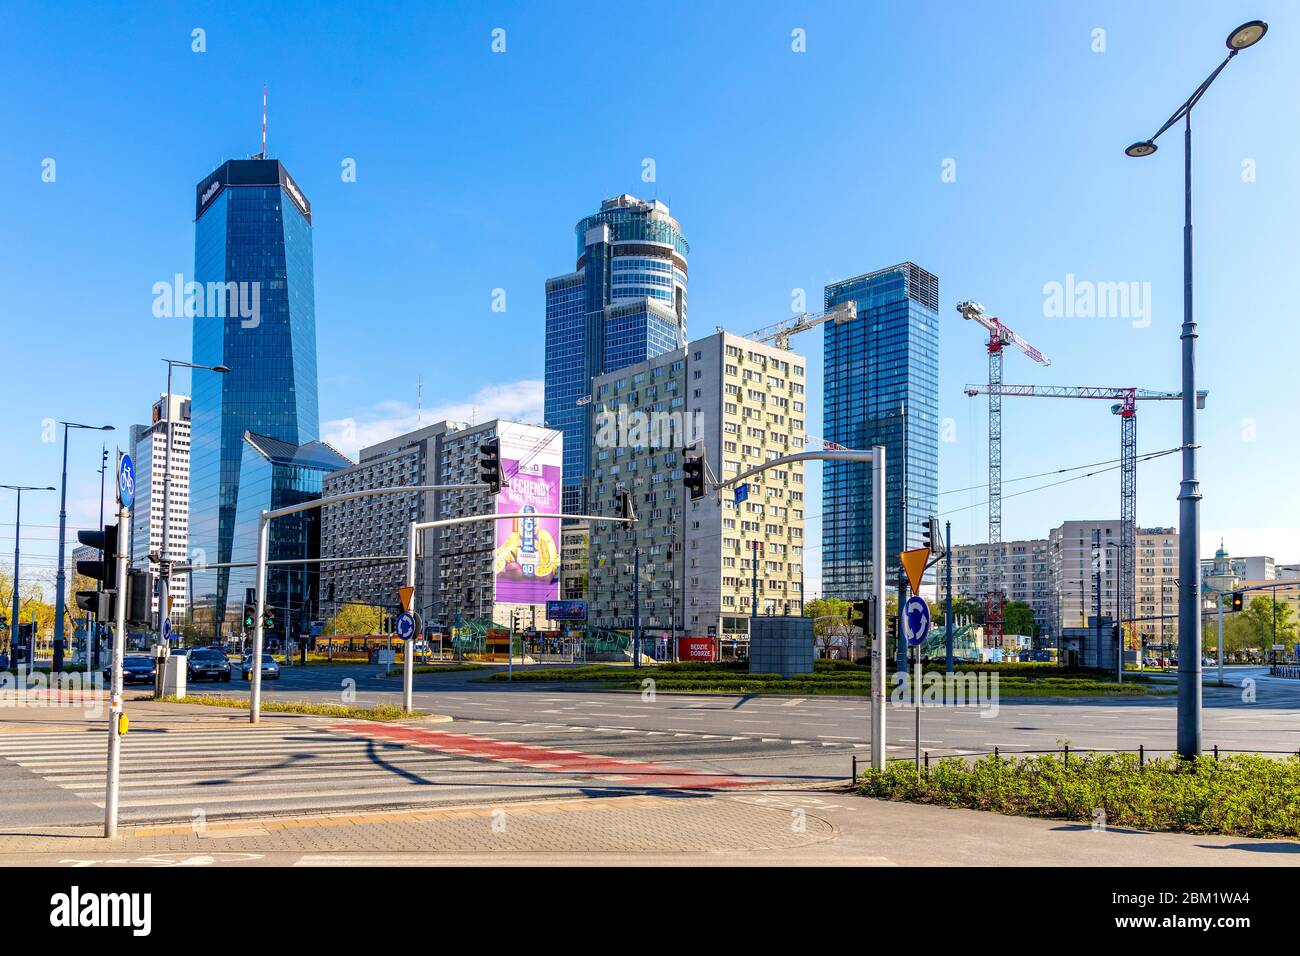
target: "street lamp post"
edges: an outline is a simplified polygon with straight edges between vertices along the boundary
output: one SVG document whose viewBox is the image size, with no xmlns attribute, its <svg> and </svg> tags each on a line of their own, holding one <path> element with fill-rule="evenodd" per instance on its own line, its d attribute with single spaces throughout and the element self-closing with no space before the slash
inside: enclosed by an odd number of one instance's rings
<svg viewBox="0 0 1300 956">
<path fill-rule="evenodd" d="M 1184 284 L 1184 316 L 1180 335 L 1182 346 L 1182 475 L 1179 496 L 1179 591 L 1177 729 L 1177 747 L 1180 758 L 1198 757 L 1202 748 L 1202 713 L 1199 552 L 1199 506 L 1201 498 L 1196 468 L 1196 433 L 1195 342 L 1197 334 L 1193 308 L 1192 201 L 1191 177 L 1192 161 L 1191 111 L 1219 74 L 1239 52 L 1257 43 L 1269 29 L 1263 20 L 1252 20 L 1236 28 L 1227 38 L 1228 55 L 1151 138 L 1130 145 L 1124 152 L 1135 159 L 1155 154 L 1157 139 L 1180 119 L 1184 121 L 1184 203 L 1185 209 L 1183 262 Z"/>
<path fill-rule="evenodd" d="M 170 487 L 172 471 L 173 427 L 172 400 L 173 368 L 178 366 L 195 370 L 205 370 L 223 374 L 229 371 L 229 367 L 222 365 L 211 366 L 187 362 L 181 360 L 161 359 L 167 364 L 167 383 L 164 412 L 166 417 L 163 489 L 163 528 L 157 587 L 158 608 L 156 622 L 158 637 L 162 639 L 163 621 L 170 611 L 167 607 L 170 584 L 171 557 L 169 547 L 170 515 Z M 187 607 L 192 601 L 192 594 L 187 592 Z"/>
<path fill-rule="evenodd" d="M 22 486 L 5 484 L 0 487 L 15 491 L 17 495 L 15 526 L 15 549 L 12 600 L 12 611 L 10 625 L 10 663 L 16 676 L 20 673 L 17 657 L 17 630 L 19 625 L 20 605 L 19 591 L 20 579 L 21 501 L 22 491 L 57 490 L 52 486 Z"/>
<path fill-rule="evenodd" d="M 52 672 L 56 673 L 62 670 L 64 645 L 65 585 L 65 561 L 67 466 L 68 434 L 71 429 L 80 429 L 110 431 L 114 430 L 112 425 L 94 426 L 65 421 L 59 423 L 65 427 L 63 448 L 62 469 L 62 483 L 59 525 L 58 558 L 56 580 L 56 599 Z"/>
</svg>

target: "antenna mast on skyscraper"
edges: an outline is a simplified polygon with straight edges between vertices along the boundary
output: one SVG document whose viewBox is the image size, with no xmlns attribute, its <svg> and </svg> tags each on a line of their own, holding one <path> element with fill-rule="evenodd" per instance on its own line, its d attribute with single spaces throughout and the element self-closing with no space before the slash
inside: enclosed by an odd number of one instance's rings
<svg viewBox="0 0 1300 956">
<path fill-rule="evenodd" d="M 264 82 L 263 99 L 262 136 L 261 151 L 260 158 L 264 160 L 267 158 L 266 141 L 267 109 L 267 86 Z"/>
</svg>

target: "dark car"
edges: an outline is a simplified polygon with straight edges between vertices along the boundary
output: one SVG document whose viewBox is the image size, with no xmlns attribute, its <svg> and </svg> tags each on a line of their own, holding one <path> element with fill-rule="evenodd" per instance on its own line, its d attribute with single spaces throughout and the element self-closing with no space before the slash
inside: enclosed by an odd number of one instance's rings
<svg viewBox="0 0 1300 956">
<path fill-rule="evenodd" d="M 210 648 L 194 648 L 187 653 L 187 679 L 192 682 L 206 679 L 230 682 L 232 674 L 230 661 L 222 651 Z"/>
<path fill-rule="evenodd" d="M 154 682 L 156 675 L 156 668 L 154 660 L 149 655 L 128 655 L 123 658 L 122 671 L 123 684 L 135 682 Z M 102 670 L 103 676 L 106 683 L 112 682 L 112 669 L 110 665 Z"/>
</svg>

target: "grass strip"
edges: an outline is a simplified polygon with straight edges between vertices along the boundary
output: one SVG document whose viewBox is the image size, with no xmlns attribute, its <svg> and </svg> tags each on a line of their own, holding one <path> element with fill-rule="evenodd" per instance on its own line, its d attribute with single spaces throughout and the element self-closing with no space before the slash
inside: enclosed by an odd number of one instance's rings
<svg viewBox="0 0 1300 956">
<path fill-rule="evenodd" d="M 322 716 L 380 721 L 386 722 L 427 715 L 418 711 L 407 714 L 399 707 L 382 704 L 367 708 L 342 705 L 312 703 L 303 701 L 289 702 L 263 700 L 260 706 L 263 711 L 315 716 Z M 204 694 L 197 694 L 180 698 L 171 696 L 139 698 L 144 700 L 168 703 L 189 704 L 247 710 L 250 705 L 247 699 Z"/>
</svg>

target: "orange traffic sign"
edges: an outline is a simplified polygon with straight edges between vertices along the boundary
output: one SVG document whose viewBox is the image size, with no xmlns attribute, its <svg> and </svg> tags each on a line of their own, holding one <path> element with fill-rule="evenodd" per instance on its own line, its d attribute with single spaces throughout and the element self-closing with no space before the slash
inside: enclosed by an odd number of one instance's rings
<svg viewBox="0 0 1300 956">
<path fill-rule="evenodd" d="M 900 557 L 906 572 L 911 589 L 915 593 L 919 590 L 926 564 L 931 552 L 927 547 L 900 552 Z"/>
<path fill-rule="evenodd" d="M 412 610 L 412 601 L 414 593 L 414 587 L 408 586 L 403 586 L 398 589 L 399 598 L 402 609 L 408 611 Z"/>
</svg>

